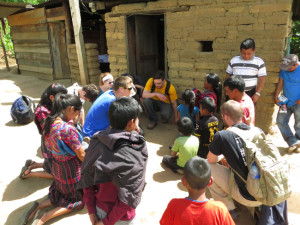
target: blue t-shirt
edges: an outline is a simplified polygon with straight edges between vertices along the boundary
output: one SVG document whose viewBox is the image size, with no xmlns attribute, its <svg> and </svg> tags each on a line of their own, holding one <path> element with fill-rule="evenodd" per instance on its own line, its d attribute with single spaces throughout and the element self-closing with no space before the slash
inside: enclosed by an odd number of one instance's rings
<svg viewBox="0 0 300 225">
<path fill-rule="evenodd" d="M 198 107 L 195 106 L 192 113 L 192 117 L 189 111 L 189 107 L 188 107 L 184 104 L 180 104 L 177 108 L 177 110 L 180 114 L 180 118 L 185 117 L 186 117 L 190 118 L 193 122 L 195 126 L 195 117 L 199 112 L 200 111 Z"/>
<path fill-rule="evenodd" d="M 281 70 L 280 73 L 279 78 L 282 78 L 283 80 L 283 94 L 288 98 L 287 107 L 292 106 L 296 104 L 295 101 L 298 101 L 296 100 L 300 99 L 300 64 L 293 72 L 285 71 Z"/>
<path fill-rule="evenodd" d="M 92 137 L 95 132 L 99 131 L 104 130 L 108 128 L 110 124 L 109 121 L 108 112 L 111 102 L 115 101 L 116 100 L 116 96 L 114 94 L 112 90 L 109 90 L 104 93 L 99 97 L 96 100 L 93 104 L 88 113 L 82 130 L 83 137 L 88 136 L 88 137 Z"/>
</svg>

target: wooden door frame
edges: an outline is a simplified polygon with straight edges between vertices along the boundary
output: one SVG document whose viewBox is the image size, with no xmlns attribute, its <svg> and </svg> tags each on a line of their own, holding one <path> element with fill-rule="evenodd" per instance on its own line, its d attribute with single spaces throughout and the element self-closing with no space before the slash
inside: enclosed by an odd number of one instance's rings
<svg viewBox="0 0 300 225">
<path fill-rule="evenodd" d="M 130 69 L 129 57 L 129 47 L 128 30 L 128 18 L 131 16 L 141 15 L 150 16 L 156 16 L 163 15 L 164 21 L 164 58 L 164 63 L 165 67 L 164 70 L 166 78 L 168 78 L 168 72 L 167 49 L 167 45 L 166 33 L 167 35 L 166 28 L 167 30 L 165 19 L 166 21 L 166 14 L 164 13 L 152 14 L 150 15 L 146 13 L 139 13 L 137 14 L 126 15 L 124 16 L 125 22 L 125 26 L 126 44 L 126 50 L 127 64 L 128 72 L 132 72 L 128 70 Z M 136 55 L 133 56 L 135 57 L 134 61 L 136 61 Z M 135 73 L 137 69 L 135 67 Z"/>
</svg>

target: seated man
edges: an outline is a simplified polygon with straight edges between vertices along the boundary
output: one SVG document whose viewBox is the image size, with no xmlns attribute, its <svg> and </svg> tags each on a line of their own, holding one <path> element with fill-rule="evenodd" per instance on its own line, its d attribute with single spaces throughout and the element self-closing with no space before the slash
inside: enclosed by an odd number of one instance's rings
<svg viewBox="0 0 300 225">
<path fill-rule="evenodd" d="M 87 115 L 85 123 L 82 130 L 83 137 L 92 137 L 95 132 L 99 131 L 104 130 L 108 128 L 109 126 L 108 111 L 110 104 L 118 98 L 124 96 L 132 96 L 136 93 L 135 88 L 132 82 L 131 78 L 122 76 L 124 77 L 118 77 L 115 81 L 113 85 L 113 90 L 107 91 L 97 98 L 90 109 Z"/>
<path fill-rule="evenodd" d="M 229 193 L 229 182 L 231 174 L 231 167 L 246 180 L 247 179 L 248 171 L 247 163 L 246 163 L 243 140 L 236 134 L 229 130 L 223 130 L 216 133 L 213 140 L 209 146 L 209 152 L 207 156 L 207 160 L 211 165 L 211 174 L 214 179 L 214 183 L 209 187 L 212 197 L 216 200 L 222 201 L 227 207 L 233 217 L 237 217 L 237 213 L 236 208 L 232 200 L 228 198 Z M 233 126 L 243 130 L 248 130 L 251 128 L 242 122 L 243 114 L 243 110 L 241 104 L 230 99 L 221 106 L 221 114 L 223 119 L 224 125 L 229 127 Z M 239 176 L 235 174 L 234 177 L 234 181 L 232 185 L 232 198 L 244 206 L 254 207 L 261 205 L 247 190 L 245 184 Z M 221 161 L 223 165 L 218 164 L 220 154 L 226 158 Z"/>
<path fill-rule="evenodd" d="M 243 116 L 242 122 L 247 124 L 248 125 L 253 125 L 254 127 L 255 121 L 255 108 L 253 102 L 249 96 L 245 93 L 245 83 L 243 79 L 241 77 L 237 76 L 232 76 L 225 80 L 224 85 L 225 95 L 227 95 L 228 96 L 230 100 L 234 100 L 238 102 L 242 105 L 244 118 Z"/>
<path fill-rule="evenodd" d="M 144 98 L 144 105 L 150 122 L 147 127 L 147 129 L 153 129 L 157 124 L 158 119 L 155 112 L 160 111 L 163 120 L 162 122 L 166 124 L 172 115 L 172 109 L 173 109 L 175 121 L 176 123 L 177 107 L 177 96 L 176 91 L 173 85 L 168 81 L 165 78 L 164 72 L 160 71 L 147 81 L 142 97 Z"/>
<path fill-rule="evenodd" d="M 148 155 L 146 141 L 139 133 L 139 121 L 138 116 L 142 109 L 134 98 L 122 97 L 111 103 L 108 111 L 111 128 L 99 132 L 94 135 L 92 139 L 83 162 L 81 173 L 82 175 L 78 187 L 84 191 L 84 198 L 90 218 L 92 224 L 132 224 L 135 214 L 135 209 L 140 202 L 145 183 L 145 174 Z"/>
</svg>

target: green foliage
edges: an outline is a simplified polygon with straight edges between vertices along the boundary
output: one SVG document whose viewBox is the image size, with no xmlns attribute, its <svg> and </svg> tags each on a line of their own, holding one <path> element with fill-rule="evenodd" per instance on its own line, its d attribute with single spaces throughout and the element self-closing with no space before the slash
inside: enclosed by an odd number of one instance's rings
<svg viewBox="0 0 300 225">
<path fill-rule="evenodd" d="M 10 31 L 10 26 L 8 24 L 7 19 L 4 19 L 5 23 L 5 32 L 7 34 L 4 34 L 2 25 L 1 27 L 1 30 L 3 35 L 3 39 L 5 47 L 6 50 L 9 54 L 14 55 L 13 45 L 11 36 Z M 0 39 L 0 43 L 1 45 L 1 41 Z"/>
<path fill-rule="evenodd" d="M 293 34 L 290 45 L 290 53 L 297 54 L 300 59 L 300 21 L 294 21 L 293 24 L 292 30 Z"/>
<path fill-rule="evenodd" d="M 27 3 L 32 5 L 36 5 L 47 1 L 48 0 L 0 0 L 3 2 L 18 3 Z"/>
</svg>

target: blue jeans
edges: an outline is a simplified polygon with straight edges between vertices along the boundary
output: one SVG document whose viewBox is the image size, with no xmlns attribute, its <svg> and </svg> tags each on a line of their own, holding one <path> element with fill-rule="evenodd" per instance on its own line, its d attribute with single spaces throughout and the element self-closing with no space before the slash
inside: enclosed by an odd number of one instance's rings
<svg viewBox="0 0 300 225">
<path fill-rule="evenodd" d="M 290 147 L 291 146 L 300 143 L 299 139 L 300 137 L 300 105 L 298 104 L 286 108 L 288 109 L 286 113 L 282 113 L 278 112 L 276 121 L 282 135 L 284 139 Z M 295 135 L 292 131 L 288 123 L 292 114 L 294 114 L 295 124 L 294 123 Z"/>
<path fill-rule="evenodd" d="M 172 112 L 173 112 L 171 103 L 166 103 L 162 101 L 151 99 L 153 98 L 145 98 L 143 102 L 148 115 L 149 120 L 156 123 L 158 120 L 156 113 L 156 111 L 160 111 L 161 115 L 164 120 L 168 120 L 172 116 Z"/>
</svg>

